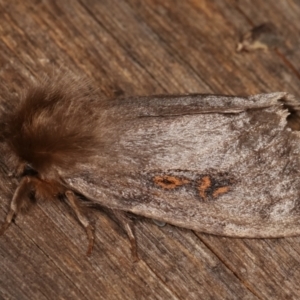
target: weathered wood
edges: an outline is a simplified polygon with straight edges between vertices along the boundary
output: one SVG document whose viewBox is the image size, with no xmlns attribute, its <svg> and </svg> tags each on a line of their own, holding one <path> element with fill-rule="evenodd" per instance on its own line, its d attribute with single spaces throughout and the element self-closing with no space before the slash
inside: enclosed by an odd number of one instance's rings
<svg viewBox="0 0 300 300">
<path fill-rule="evenodd" d="M 106 96 L 197 92 L 231 94 L 250 94 L 277 91 L 287 91 L 299 97 L 299 26 L 298 18 L 300 10 L 299 0 L 263 1 L 213 1 L 129 0 L 125 1 L 107 0 L 102 1 L 90 0 L 42 1 L 0 0 L 0 86 L 1 110 L 8 109 L 8 93 L 19 93 L 28 77 L 39 77 L 50 70 L 55 74 L 67 69 L 89 76 Z M 19 216 L 5 235 L 0 238 L 0 299 L 259 299 L 299 299 L 300 253 L 297 248 L 300 238 L 270 239 L 261 240 L 223 238 L 182 229 L 167 225 L 161 229 L 149 220 L 136 220 L 136 232 L 141 260 L 133 265 L 131 260 L 129 243 L 126 236 L 114 222 L 103 213 L 97 211 L 90 212 L 96 226 L 96 246 L 90 258 L 85 256 L 87 242 L 84 233 L 64 203 L 39 203 L 25 216 Z M 276 50 L 239 53 L 235 51 L 240 35 L 263 22 L 272 22 L 283 38 L 282 44 Z M 0 158 L 0 220 L 4 219 L 16 183 L 9 180 L 4 162 Z"/>
</svg>

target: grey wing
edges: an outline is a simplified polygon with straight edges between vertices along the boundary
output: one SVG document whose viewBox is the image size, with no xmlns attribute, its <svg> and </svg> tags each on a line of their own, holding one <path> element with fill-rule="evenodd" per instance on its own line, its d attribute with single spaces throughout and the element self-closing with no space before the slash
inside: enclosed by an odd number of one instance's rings
<svg viewBox="0 0 300 300">
<path fill-rule="evenodd" d="M 196 96 L 177 99 L 156 98 L 152 107 L 146 97 L 131 107 L 135 109 L 131 118 L 123 119 L 116 127 L 122 133 L 108 151 L 95 156 L 93 163 L 82 166 L 82 174 L 68 180 L 69 184 L 94 201 L 102 205 L 127 211 L 180 226 L 214 234 L 242 237 L 272 237 L 296 235 L 300 233 L 299 202 L 299 190 L 300 186 L 299 173 L 299 132 L 289 129 L 286 120 L 288 113 L 285 108 L 293 102 L 295 108 L 299 103 L 284 93 L 275 93 L 246 98 L 214 96 Z M 130 107 L 130 98 L 124 106 Z"/>
</svg>

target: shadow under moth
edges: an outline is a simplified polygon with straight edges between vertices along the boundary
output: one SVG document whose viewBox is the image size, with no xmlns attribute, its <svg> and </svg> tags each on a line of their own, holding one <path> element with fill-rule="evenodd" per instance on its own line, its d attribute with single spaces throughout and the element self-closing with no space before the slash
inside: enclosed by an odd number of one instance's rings
<svg viewBox="0 0 300 300">
<path fill-rule="evenodd" d="M 13 195 L 6 218 L 0 230 L 0 235 L 3 234 L 19 211 L 26 210 L 34 200 L 63 199 L 71 207 L 80 223 L 85 228 L 89 242 L 88 253 L 92 250 L 94 239 L 94 229 L 85 212 L 85 208 L 98 206 L 107 208 L 124 228 L 131 242 L 133 258 L 138 258 L 132 220 L 128 217 L 130 213 L 198 231 L 222 236 L 264 238 L 292 236 L 300 233 L 300 145 L 299 120 L 300 102 L 288 93 L 281 92 L 245 97 L 195 94 L 105 99 L 79 80 L 72 78 L 60 78 L 55 80 L 46 80 L 29 88 L 14 107 L 3 114 L 1 121 L 1 151 L 9 172 L 18 180 L 18 185 Z"/>
</svg>

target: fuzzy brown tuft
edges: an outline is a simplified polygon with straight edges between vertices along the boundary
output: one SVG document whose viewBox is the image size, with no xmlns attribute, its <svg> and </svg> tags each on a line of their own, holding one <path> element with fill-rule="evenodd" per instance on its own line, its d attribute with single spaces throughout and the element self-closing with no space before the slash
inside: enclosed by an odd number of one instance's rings
<svg viewBox="0 0 300 300">
<path fill-rule="evenodd" d="M 8 117 L 6 121 L 6 133 L 9 146 L 19 159 L 19 163 L 28 164 L 41 175 L 50 171 L 52 167 L 66 169 L 73 168 L 78 163 L 85 161 L 91 156 L 101 149 L 101 145 L 104 134 L 101 133 L 101 123 L 105 122 L 105 109 L 99 111 L 99 95 L 89 89 L 87 83 L 68 77 L 66 78 L 59 78 L 53 81 L 45 80 L 37 85 L 30 87 L 18 106 Z"/>
<path fill-rule="evenodd" d="M 107 160 L 105 154 L 109 153 L 109 158 L 113 161 L 117 160 L 111 150 L 111 145 L 117 143 L 124 127 L 118 123 L 125 117 L 122 113 L 116 114 L 112 108 L 114 104 L 109 100 L 102 98 L 95 90 L 90 88 L 86 81 L 64 74 L 58 78 L 45 80 L 27 89 L 26 93 L 21 99 L 20 103 L 13 108 L 10 113 L 4 114 L 0 121 L 0 149 L 7 163 L 9 171 L 18 177 L 19 184 L 14 193 L 5 221 L 0 227 L 0 236 L 7 230 L 15 217 L 19 212 L 28 210 L 32 202 L 36 200 L 53 200 L 57 199 L 64 200 L 74 212 L 80 224 L 85 228 L 88 240 L 88 247 L 87 254 L 91 253 L 94 242 L 94 229 L 90 221 L 85 214 L 85 202 L 93 202 L 89 198 L 75 190 L 68 183 L 67 179 L 85 172 L 84 165 L 90 170 L 98 161 L 104 164 L 108 170 L 112 162 Z M 137 258 L 135 239 L 130 224 L 126 217 L 126 213 L 114 211 L 115 216 L 123 224 L 132 244 L 133 257 Z"/>
</svg>

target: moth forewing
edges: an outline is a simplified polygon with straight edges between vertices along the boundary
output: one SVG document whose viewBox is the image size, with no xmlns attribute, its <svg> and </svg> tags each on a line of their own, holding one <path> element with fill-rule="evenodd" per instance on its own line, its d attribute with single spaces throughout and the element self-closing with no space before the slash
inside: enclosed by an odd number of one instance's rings
<svg viewBox="0 0 300 300">
<path fill-rule="evenodd" d="M 240 237 L 280 237 L 300 234 L 299 201 L 300 182 L 299 177 L 299 165 L 300 139 L 299 132 L 291 129 L 286 120 L 290 112 L 298 114 L 299 104 L 292 96 L 285 93 L 274 93 L 253 96 L 247 98 L 209 95 L 175 96 L 174 103 L 170 97 L 126 99 L 125 104 L 118 103 L 117 109 L 121 111 L 125 108 L 134 113 L 117 126 L 122 126 L 122 134 L 117 142 L 111 146 L 110 151 L 113 155 L 103 153 L 94 157 L 93 166 L 87 177 L 83 174 L 78 177 L 69 179 L 69 184 L 79 189 L 81 193 L 101 205 L 130 212 L 176 225 L 213 234 Z M 138 113 L 133 109 L 138 106 Z M 116 111 L 116 105 L 111 110 Z"/>
</svg>

